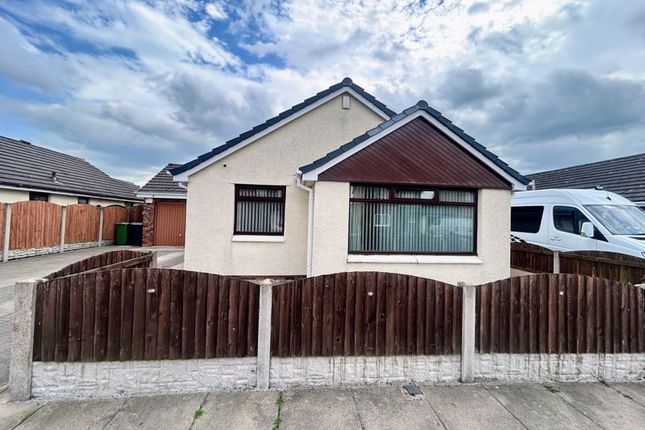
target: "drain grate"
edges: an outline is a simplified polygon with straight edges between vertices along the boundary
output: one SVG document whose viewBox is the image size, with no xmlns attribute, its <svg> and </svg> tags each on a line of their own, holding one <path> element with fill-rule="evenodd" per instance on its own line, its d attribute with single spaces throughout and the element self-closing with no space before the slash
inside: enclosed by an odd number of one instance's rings
<svg viewBox="0 0 645 430">
<path fill-rule="evenodd" d="M 421 389 L 418 385 L 411 383 L 412 384 L 407 384 L 403 385 L 403 389 L 404 389 L 406 393 L 413 397 L 416 396 L 423 395 L 423 393 Z"/>
</svg>

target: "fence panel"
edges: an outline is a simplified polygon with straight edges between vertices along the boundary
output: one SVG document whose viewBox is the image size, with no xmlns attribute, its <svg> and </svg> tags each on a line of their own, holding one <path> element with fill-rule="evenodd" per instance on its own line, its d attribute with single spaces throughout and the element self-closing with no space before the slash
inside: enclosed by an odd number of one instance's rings
<svg viewBox="0 0 645 430">
<path fill-rule="evenodd" d="M 305 356 L 412 355 L 450 354 L 459 353 L 461 348 L 461 309 L 462 292 L 460 288 L 437 281 L 391 273 L 361 272 L 349 272 L 302 279 L 276 286 L 273 290 L 271 347 L 272 355 L 284 357 Z"/>
<path fill-rule="evenodd" d="M 257 351 L 257 329 L 259 286 L 239 279 L 210 274 L 166 269 L 148 269 L 139 268 L 95 272 L 58 278 L 39 283 L 37 287 L 34 346 L 34 361 L 80 361 L 181 359 L 255 356 Z"/>
<path fill-rule="evenodd" d="M 124 207 L 115 205 L 102 208 L 103 214 L 102 240 L 114 240 L 115 238 L 114 231 L 115 233 L 115 224 L 129 221 L 128 220 L 128 210 Z"/>
<path fill-rule="evenodd" d="M 83 272 L 103 268 L 103 267 L 121 264 L 125 267 L 118 268 L 138 268 L 142 267 L 145 268 L 150 267 L 153 260 L 153 254 L 146 251 L 119 250 L 115 251 L 111 251 L 75 262 L 49 275 L 45 278 L 50 279 L 77 274 Z M 108 270 L 112 270 L 108 267 Z"/>
<path fill-rule="evenodd" d="M 645 283 L 645 259 L 622 254 L 597 251 L 576 251 L 572 252 L 559 252 L 560 273 L 568 273 L 593 276 L 625 282 L 638 283 Z M 552 273 L 554 253 L 552 250 L 536 245 L 520 242 L 511 242 L 511 267 L 522 270 L 539 273 Z"/>
<path fill-rule="evenodd" d="M 53 246 L 60 244 L 60 231 L 62 207 L 56 204 L 42 201 L 25 201 L 12 204 L 9 246 L 9 250 L 37 248 Z"/>
<path fill-rule="evenodd" d="M 645 290 L 631 285 L 589 276 L 570 274 L 538 274 L 497 281 L 483 285 L 478 289 L 476 299 L 476 349 L 482 353 L 630 353 L 645 352 Z"/>
<path fill-rule="evenodd" d="M 67 206 L 65 238 L 65 243 L 69 244 L 89 242 L 93 242 L 98 240 L 99 219 L 99 207 L 85 204 L 75 204 Z"/>
<path fill-rule="evenodd" d="M 128 212 L 128 222 L 143 222 L 143 209 L 144 205 L 142 204 L 137 204 L 127 208 Z"/>
</svg>

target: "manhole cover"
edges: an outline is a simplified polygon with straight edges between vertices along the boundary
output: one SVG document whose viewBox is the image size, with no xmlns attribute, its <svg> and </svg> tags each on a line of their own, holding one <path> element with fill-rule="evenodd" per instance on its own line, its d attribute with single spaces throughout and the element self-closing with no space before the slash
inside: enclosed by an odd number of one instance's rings
<svg viewBox="0 0 645 430">
<path fill-rule="evenodd" d="M 414 384 L 406 384 L 402 386 L 404 387 L 403 388 L 407 394 L 414 397 L 415 396 L 423 395 L 423 393 L 421 389 L 418 385 Z"/>
</svg>

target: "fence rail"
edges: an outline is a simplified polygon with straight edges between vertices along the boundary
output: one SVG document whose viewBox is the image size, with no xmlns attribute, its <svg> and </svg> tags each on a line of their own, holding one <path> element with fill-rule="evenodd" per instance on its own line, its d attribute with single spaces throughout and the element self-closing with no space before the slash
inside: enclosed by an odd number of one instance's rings
<svg viewBox="0 0 645 430">
<path fill-rule="evenodd" d="M 596 251 L 555 252 L 547 248 L 532 244 L 520 242 L 511 242 L 511 267 L 529 272 L 540 273 L 567 273 L 594 276 L 623 282 L 640 283 L 645 283 L 645 259 L 622 254 Z"/>
<path fill-rule="evenodd" d="M 441 282 L 399 274 L 370 272 L 348 272 L 321 276 L 294 281 L 274 287 L 272 312 L 272 355 L 284 357 L 302 356 L 425 355 L 459 353 L 461 342 L 461 289 Z"/>
</svg>

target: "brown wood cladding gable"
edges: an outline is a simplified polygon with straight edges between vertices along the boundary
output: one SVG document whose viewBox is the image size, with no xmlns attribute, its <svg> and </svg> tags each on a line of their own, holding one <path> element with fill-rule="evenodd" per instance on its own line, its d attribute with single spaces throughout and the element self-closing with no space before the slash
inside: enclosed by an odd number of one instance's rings
<svg viewBox="0 0 645 430">
<path fill-rule="evenodd" d="M 319 180 L 356 182 L 430 184 L 440 186 L 510 189 L 510 184 L 466 151 L 435 127 L 422 118 L 417 118 L 402 126 L 355 154 L 328 169 L 319 175 Z"/>
</svg>

